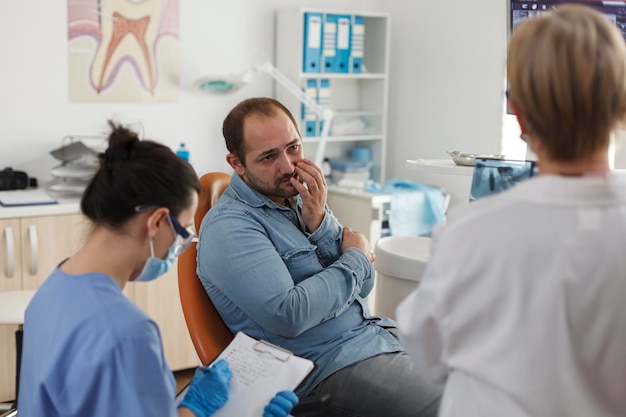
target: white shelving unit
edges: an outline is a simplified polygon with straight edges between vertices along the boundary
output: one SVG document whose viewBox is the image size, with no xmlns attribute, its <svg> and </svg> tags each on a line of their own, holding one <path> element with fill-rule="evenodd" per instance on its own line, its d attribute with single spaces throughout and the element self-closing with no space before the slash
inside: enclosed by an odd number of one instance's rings
<svg viewBox="0 0 626 417">
<path fill-rule="evenodd" d="M 304 87 L 309 79 L 321 80 L 326 79 L 330 81 L 330 98 L 329 105 L 335 114 L 333 127 L 349 121 L 359 120 L 366 128 L 342 135 L 335 134 L 331 126 L 331 133 L 326 145 L 325 156 L 330 158 L 349 157 L 351 149 L 356 146 L 366 146 L 372 148 L 372 180 L 384 182 L 387 132 L 390 18 L 388 14 L 357 11 L 311 9 L 306 8 L 278 10 L 276 18 L 276 35 L 275 66 L 297 85 Z M 328 15 L 362 16 L 364 21 L 363 54 L 362 72 L 339 73 L 335 72 L 325 72 L 324 65 L 320 65 L 320 72 L 304 72 L 305 19 L 306 13 L 320 13 L 324 19 Z M 301 104 L 295 97 L 279 85 L 275 83 L 275 97 L 287 106 L 297 120 L 301 119 Z M 313 158 L 319 142 L 319 137 L 304 137 L 304 127 L 301 123 L 300 128 L 303 138 L 306 157 Z"/>
</svg>

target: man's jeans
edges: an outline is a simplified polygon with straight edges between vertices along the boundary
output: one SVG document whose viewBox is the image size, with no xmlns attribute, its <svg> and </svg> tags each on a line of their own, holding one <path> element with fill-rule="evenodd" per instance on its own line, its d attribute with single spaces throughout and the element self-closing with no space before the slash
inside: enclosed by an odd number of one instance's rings
<svg viewBox="0 0 626 417">
<path fill-rule="evenodd" d="M 417 373 L 410 358 L 403 352 L 378 355 L 340 370 L 324 380 L 309 395 L 321 395 L 329 392 L 332 396 L 330 409 L 325 410 L 324 416 L 335 417 L 436 417 L 438 413 L 439 403 L 441 395 L 441 388 L 433 385 Z"/>
</svg>

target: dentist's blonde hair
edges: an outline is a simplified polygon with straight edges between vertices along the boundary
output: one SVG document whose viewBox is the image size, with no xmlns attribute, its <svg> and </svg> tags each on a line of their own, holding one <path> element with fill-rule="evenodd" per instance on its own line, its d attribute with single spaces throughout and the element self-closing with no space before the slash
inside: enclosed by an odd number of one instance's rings
<svg viewBox="0 0 626 417">
<path fill-rule="evenodd" d="M 508 50 L 507 68 L 510 97 L 524 116 L 534 140 L 538 140 L 550 157 L 557 161 L 568 162 L 577 161 L 609 146 L 611 132 L 626 120 L 626 44 L 618 28 L 603 15 L 587 6 L 575 5 L 563 5 L 554 10 L 524 21 L 513 31 Z"/>
</svg>

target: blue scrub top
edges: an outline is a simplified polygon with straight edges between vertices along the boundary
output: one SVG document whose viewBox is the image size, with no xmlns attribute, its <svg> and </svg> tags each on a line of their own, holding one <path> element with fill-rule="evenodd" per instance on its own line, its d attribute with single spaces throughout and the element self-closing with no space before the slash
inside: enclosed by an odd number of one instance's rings
<svg viewBox="0 0 626 417">
<path fill-rule="evenodd" d="M 165 360 L 159 331 L 155 323 L 123 294 L 118 284 L 109 276 L 97 273 L 70 276 L 57 268 L 38 290 L 26 311 L 20 385 L 18 404 L 20 417 L 89 416 L 93 417 L 128 416 L 176 416 L 174 378 Z"/>
</svg>

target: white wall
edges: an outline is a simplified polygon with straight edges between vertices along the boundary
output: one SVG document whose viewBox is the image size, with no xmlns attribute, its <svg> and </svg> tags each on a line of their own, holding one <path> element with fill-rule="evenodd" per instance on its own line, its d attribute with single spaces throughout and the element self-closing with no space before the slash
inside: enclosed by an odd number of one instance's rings
<svg viewBox="0 0 626 417">
<path fill-rule="evenodd" d="M 364 10 L 380 11 L 384 0 L 228 0 L 224 1 L 202 0 L 180 0 L 180 49 L 181 91 L 179 104 L 101 104 L 69 103 L 67 97 L 67 0 L 0 1 L 0 169 L 9 166 L 27 171 L 29 175 L 44 180 L 50 178 L 49 171 L 56 163 L 48 152 L 60 146 L 65 135 L 96 135 L 108 132 L 106 119 L 113 117 L 124 123 L 143 126 L 144 137 L 160 141 L 176 149 L 180 141 L 186 141 L 191 152 L 191 160 L 198 173 L 229 169 L 225 161 L 226 150 L 221 132 L 221 122 L 229 110 L 238 102 L 246 97 L 272 94 L 272 80 L 259 75 L 250 86 L 236 94 L 220 97 L 204 95 L 191 89 L 193 82 L 201 76 L 240 72 L 261 61 L 273 59 L 274 10 L 286 7 L 309 7 L 359 11 Z"/>
<path fill-rule="evenodd" d="M 193 165 L 199 173 L 215 170 L 227 170 L 221 125 L 224 116 L 240 100 L 250 96 L 271 94 L 272 80 L 259 75 L 250 86 L 234 95 L 220 97 L 205 95 L 190 88 L 200 76 L 238 72 L 259 61 L 273 59 L 273 13 L 276 8 L 301 6 L 345 10 L 390 12 L 392 37 L 389 118 L 388 178 L 405 176 L 405 160 L 419 158 L 446 158 L 447 149 L 489 153 L 497 153 L 501 129 L 504 57 L 506 42 L 506 2 L 490 0 L 444 0 L 231 0 L 227 1 L 181 0 L 180 23 L 181 94 L 179 104 L 99 104 L 67 103 L 67 0 L 0 1 L 0 169 L 11 165 L 41 179 L 49 178 L 49 171 L 56 163 L 48 152 L 60 146 L 64 135 L 95 135 L 107 132 L 106 119 L 115 117 L 124 123 L 141 124 L 145 138 L 159 140 L 175 149 L 180 141 L 187 141 Z"/>
<path fill-rule="evenodd" d="M 405 164 L 407 159 L 447 159 L 446 150 L 458 150 L 468 153 L 499 153 L 500 146 L 506 42 L 506 1 L 484 0 L 450 0 L 446 1 L 428 0 L 388 0 L 385 5 L 392 18 L 392 45 L 390 66 L 389 135 L 387 158 L 387 178 L 406 176 Z"/>
</svg>

